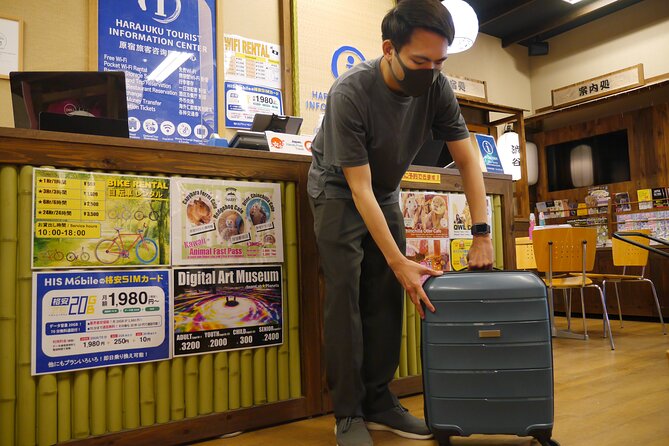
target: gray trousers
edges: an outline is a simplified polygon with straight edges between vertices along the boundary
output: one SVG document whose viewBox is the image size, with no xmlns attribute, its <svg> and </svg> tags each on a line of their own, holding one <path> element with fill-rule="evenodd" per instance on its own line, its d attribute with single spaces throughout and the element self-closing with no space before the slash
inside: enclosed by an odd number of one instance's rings
<svg viewBox="0 0 669 446">
<path fill-rule="evenodd" d="M 321 265 L 325 280 L 324 340 L 327 381 L 336 417 L 361 416 L 377 413 L 393 407 L 398 401 L 388 388 L 399 363 L 404 297 L 402 288 L 368 231 L 352 200 L 340 199 L 326 199 L 323 193 L 316 199 L 311 199 L 315 230 Z M 405 232 L 403 219 L 398 203 L 380 206 L 400 251 L 405 252 Z"/>
</svg>

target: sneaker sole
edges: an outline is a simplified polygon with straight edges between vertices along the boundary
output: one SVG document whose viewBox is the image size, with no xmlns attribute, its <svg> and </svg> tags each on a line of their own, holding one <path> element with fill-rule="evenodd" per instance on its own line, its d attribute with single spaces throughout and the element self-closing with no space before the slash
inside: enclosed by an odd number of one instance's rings
<svg viewBox="0 0 669 446">
<path fill-rule="evenodd" d="M 388 426 L 373 422 L 366 422 L 367 430 L 380 431 L 386 431 L 391 432 L 401 437 L 409 439 L 420 440 L 428 440 L 433 438 L 433 434 L 418 434 L 404 431 L 397 429 L 392 428 Z"/>
</svg>

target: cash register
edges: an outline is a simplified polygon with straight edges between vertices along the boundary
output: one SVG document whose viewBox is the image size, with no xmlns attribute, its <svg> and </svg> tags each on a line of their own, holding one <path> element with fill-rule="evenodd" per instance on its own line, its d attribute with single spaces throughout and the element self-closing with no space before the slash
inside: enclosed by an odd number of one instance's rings
<svg viewBox="0 0 669 446">
<path fill-rule="evenodd" d="M 287 134 L 298 134 L 303 120 L 301 117 L 279 115 L 273 114 L 263 114 L 257 113 L 254 117 L 250 130 L 238 130 L 230 142 L 230 147 L 243 148 L 261 150 L 269 150 L 265 132 L 270 131 Z"/>
</svg>

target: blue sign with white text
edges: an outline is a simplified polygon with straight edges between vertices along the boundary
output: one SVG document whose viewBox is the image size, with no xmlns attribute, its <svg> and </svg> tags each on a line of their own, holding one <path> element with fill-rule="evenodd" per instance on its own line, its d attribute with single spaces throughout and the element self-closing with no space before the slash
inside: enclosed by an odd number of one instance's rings
<svg viewBox="0 0 669 446">
<path fill-rule="evenodd" d="M 169 270 L 160 270 L 60 272 L 38 273 L 33 274 L 32 363 L 32 375 L 54 373 L 125 364 L 130 364 L 169 359 L 172 351 L 171 306 Z"/>
<path fill-rule="evenodd" d="M 494 138 L 489 135 L 479 134 L 475 134 L 476 140 L 488 173 L 504 173 L 501 161 L 498 155 Z"/>
<path fill-rule="evenodd" d="M 196 144 L 204 144 L 210 134 L 217 132 L 217 117 L 215 11 L 215 0 L 98 0 L 98 69 L 102 71 L 124 71 L 126 75 L 126 85 L 128 104 L 128 123 L 131 138 Z"/>
</svg>

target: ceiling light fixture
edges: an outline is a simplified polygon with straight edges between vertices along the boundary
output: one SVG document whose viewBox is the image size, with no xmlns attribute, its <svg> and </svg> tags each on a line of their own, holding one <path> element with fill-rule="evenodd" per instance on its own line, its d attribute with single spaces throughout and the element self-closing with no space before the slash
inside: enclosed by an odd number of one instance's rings
<svg viewBox="0 0 669 446">
<path fill-rule="evenodd" d="M 445 6 L 452 16 L 455 28 L 455 36 L 453 42 L 449 47 L 448 52 L 450 54 L 462 52 L 472 47 L 477 37 L 479 26 L 477 15 L 473 8 L 466 2 L 462 0 L 443 0 L 441 3 Z"/>
<path fill-rule="evenodd" d="M 575 4 L 580 2 L 581 1 L 583 0 L 563 0 L 566 2 L 571 4 Z"/>
</svg>

